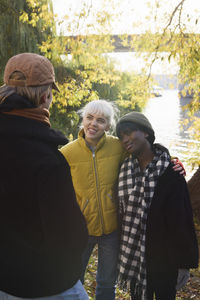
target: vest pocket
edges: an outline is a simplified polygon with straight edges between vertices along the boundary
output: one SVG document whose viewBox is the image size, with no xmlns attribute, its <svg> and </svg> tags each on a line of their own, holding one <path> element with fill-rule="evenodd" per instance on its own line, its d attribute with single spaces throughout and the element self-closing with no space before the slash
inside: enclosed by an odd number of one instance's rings
<svg viewBox="0 0 200 300">
<path fill-rule="evenodd" d="M 113 203 L 115 204 L 115 199 L 114 198 L 111 194 L 107 194 L 108 197 L 112 202 Z"/>
<path fill-rule="evenodd" d="M 82 211 L 83 214 L 89 202 L 89 199 L 87 199 L 83 206 Z"/>
</svg>

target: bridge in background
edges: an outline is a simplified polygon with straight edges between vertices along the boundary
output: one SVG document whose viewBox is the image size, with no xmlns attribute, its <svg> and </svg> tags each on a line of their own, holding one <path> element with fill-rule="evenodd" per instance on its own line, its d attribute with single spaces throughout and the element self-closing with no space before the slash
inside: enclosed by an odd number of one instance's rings
<svg viewBox="0 0 200 300">
<path fill-rule="evenodd" d="M 112 39 L 112 44 L 114 47 L 112 51 L 110 52 L 135 52 L 134 47 L 131 46 L 133 42 L 132 41 L 136 39 L 139 40 L 141 37 L 141 35 L 137 35 L 131 34 L 133 35 L 105 35 L 105 37 L 110 39 L 111 41 Z M 91 35 L 85 36 L 81 35 L 69 36 L 65 36 L 67 42 L 68 41 L 71 39 L 74 40 L 78 40 L 83 42 L 84 43 L 88 42 L 87 41 L 88 36 L 90 39 L 94 37 L 94 38 L 98 38 L 98 35 L 92 34 Z M 70 48 L 69 50 L 67 46 L 66 49 L 70 54 Z"/>
<path fill-rule="evenodd" d="M 144 35 L 140 34 L 120 35 L 115 34 L 117 35 L 105 35 L 105 37 L 106 37 L 113 41 L 113 45 L 114 47 L 112 51 L 109 52 L 135 52 L 134 45 L 134 41 L 138 43 L 139 42 L 143 39 Z M 84 43 L 88 42 L 87 41 L 87 37 L 91 38 L 93 37 L 98 39 L 98 35 L 92 34 L 91 35 L 85 36 L 78 35 L 76 36 L 65 36 L 66 40 L 72 39 L 75 40 L 80 40 Z M 170 44 L 163 44 L 159 51 L 169 51 L 170 49 Z M 200 34 L 186 34 L 184 38 L 187 40 L 191 37 L 198 38 L 200 38 Z M 155 45 L 158 37 L 158 35 L 156 38 L 153 34 L 148 38 L 150 39 L 152 44 L 155 43 Z M 67 46 L 66 49 L 70 54 L 70 49 L 67 49 Z"/>
<path fill-rule="evenodd" d="M 139 39 L 140 35 L 129 35 L 125 36 L 115 35 L 111 35 L 111 39 L 115 42 L 113 42 L 114 50 L 113 52 L 135 52 L 133 47 L 129 46 L 131 45 L 131 41 L 136 38 Z M 123 40 L 123 39 L 127 39 L 126 40 L 127 45 L 124 45 Z"/>
</svg>

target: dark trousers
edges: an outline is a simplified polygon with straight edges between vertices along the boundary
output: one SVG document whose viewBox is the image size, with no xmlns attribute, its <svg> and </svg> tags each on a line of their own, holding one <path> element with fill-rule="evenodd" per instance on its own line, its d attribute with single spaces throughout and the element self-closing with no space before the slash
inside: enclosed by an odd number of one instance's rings
<svg viewBox="0 0 200 300">
<path fill-rule="evenodd" d="M 176 286 L 177 282 L 178 270 L 177 269 L 173 269 L 171 270 L 153 271 L 147 272 L 147 299 L 149 300 L 153 300 L 155 295 L 155 300 L 175 300 L 176 298 Z M 138 295 L 134 296 L 134 283 L 132 283 L 131 286 L 131 299 L 134 300 L 141 300 L 141 297 L 137 296 Z"/>
</svg>

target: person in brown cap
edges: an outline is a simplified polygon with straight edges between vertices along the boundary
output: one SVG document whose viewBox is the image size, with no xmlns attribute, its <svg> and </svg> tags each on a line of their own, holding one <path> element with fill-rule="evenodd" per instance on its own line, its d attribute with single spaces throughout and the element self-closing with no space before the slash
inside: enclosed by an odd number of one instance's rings
<svg viewBox="0 0 200 300">
<path fill-rule="evenodd" d="M 57 299 L 88 300 L 88 297 L 79 279 L 81 270 L 81 256 L 88 239 L 88 234 L 85 220 L 76 201 L 69 166 L 64 157 L 58 149 L 58 145 L 63 145 L 68 142 L 63 134 L 51 128 L 49 118 L 49 107 L 52 101 L 52 89 L 59 90 L 55 82 L 54 68 L 48 58 L 32 53 L 22 53 L 10 58 L 5 66 L 4 79 L 4 84 L 0 89 L 0 139 L 1 143 L 0 152 L 0 258 L 0 299 L 14 300 L 35 298 L 57 300 Z"/>
<path fill-rule="evenodd" d="M 152 300 L 156 298 L 158 300 L 172 300 L 176 298 L 176 290 L 181 288 L 187 281 L 189 277 L 189 268 L 198 268 L 198 246 L 194 228 L 192 211 L 186 182 L 184 177 L 173 170 L 171 159 L 168 150 L 163 146 L 154 142 L 155 138 L 155 134 L 152 126 L 146 116 L 138 112 L 132 112 L 122 117 L 118 122 L 116 128 L 117 134 L 125 150 L 129 153 L 129 157 L 123 163 L 120 170 L 118 188 L 119 207 L 121 236 L 120 239 L 120 249 L 118 269 L 118 277 L 119 285 L 125 288 L 130 287 L 131 295 L 131 299 L 138 300 Z"/>
</svg>

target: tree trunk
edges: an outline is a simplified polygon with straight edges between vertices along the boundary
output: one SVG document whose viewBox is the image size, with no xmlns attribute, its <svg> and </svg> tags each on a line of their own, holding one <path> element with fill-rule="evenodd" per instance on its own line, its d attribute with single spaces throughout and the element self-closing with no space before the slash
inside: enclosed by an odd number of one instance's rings
<svg viewBox="0 0 200 300">
<path fill-rule="evenodd" d="M 191 200 L 193 211 L 194 216 L 197 220 L 197 221 L 200 225 L 200 165 L 199 167 L 192 177 L 191 177 L 187 183 L 188 183 L 188 187 Z"/>
</svg>

